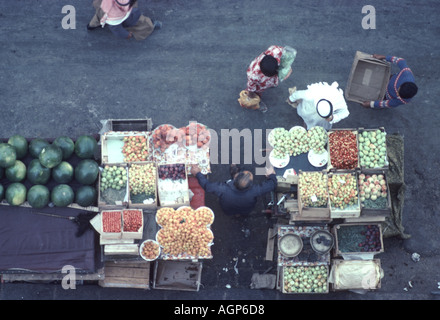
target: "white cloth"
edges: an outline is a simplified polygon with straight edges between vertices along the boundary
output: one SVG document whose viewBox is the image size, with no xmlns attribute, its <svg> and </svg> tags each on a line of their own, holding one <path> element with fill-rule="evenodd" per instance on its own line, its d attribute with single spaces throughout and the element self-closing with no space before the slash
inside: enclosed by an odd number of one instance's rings
<svg viewBox="0 0 440 320">
<path fill-rule="evenodd" d="M 106 19 L 105 21 L 106 22 L 100 25 L 104 26 L 105 24 L 112 25 L 118 25 L 122 23 L 130 16 L 131 12 L 131 10 L 127 12 L 127 13 L 123 18 L 115 20 Z"/>
<path fill-rule="evenodd" d="M 328 83 L 324 82 L 315 83 L 307 86 L 307 90 L 298 90 L 289 96 L 290 101 L 294 102 L 298 100 L 301 100 L 297 107 L 297 113 L 305 122 L 308 130 L 315 126 L 320 126 L 328 130 L 332 129 L 332 125 L 349 116 L 349 113 L 342 89 L 338 88 L 339 84 L 335 81 L 330 86 Z M 329 100 L 333 106 L 333 119 L 329 122 L 324 119 L 325 118 L 320 117 L 316 110 L 316 103 L 322 99 Z"/>
</svg>

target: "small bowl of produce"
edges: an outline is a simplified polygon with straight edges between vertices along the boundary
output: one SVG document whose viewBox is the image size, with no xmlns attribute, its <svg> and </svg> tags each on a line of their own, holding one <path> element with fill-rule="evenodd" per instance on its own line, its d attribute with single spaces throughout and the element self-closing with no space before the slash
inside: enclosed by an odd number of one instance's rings
<svg viewBox="0 0 440 320">
<path fill-rule="evenodd" d="M 313 250 L 319 254 L 325 254 L 329 252 L 333 246 L 334 244 L 334 239 L 333 235 L 329 232 L 324 230 L 317 230 L 311 235 L 310 239 L 310 243 Z"/>
<path fill-rule="evenodd" d="M 149 261 L 153 261 L 157 259 L 160 255 L 161 250 L 158 242 L 154 240 L 149 239 L 147 240 L 146 240 L 140 245 L 139 250 L 140 255 L 144 260 Z"/>
</svg>

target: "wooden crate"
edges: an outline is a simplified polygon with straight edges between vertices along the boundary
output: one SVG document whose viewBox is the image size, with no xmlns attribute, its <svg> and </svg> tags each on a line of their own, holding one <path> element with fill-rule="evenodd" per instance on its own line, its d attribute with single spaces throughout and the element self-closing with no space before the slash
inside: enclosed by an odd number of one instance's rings
<svg viewBox="0 0 440 320">
<path fill-rule="evenodd" d="M 279 277 L 279 283 L 281 292 L 285 294 L 325 294 L 329 293 L 329 276 L 328 278 L 329 272 L 329 266 L 327 265 L 321 265 L 317 266 L 287 266 L 289 267 L 284 266 L 279 268 L 278 270 L 280 274 Z M 304 268 L 307 267 L 324 267 L 326 270 L 327 275 L 325 289 L 323 292 L 295 292 L 287 291 L 285 287 L 284 276 L 285 271 L 289 268 Z"/>
<path fill-rule="evenodd" d="M 364 166 L 360 163 L 360 170 L 364 173 L 370 173 L 385 172 L 389 170 L 389 165 L 387 153 L 386 151 L 385 161 L 385 165 L 382 167 L 368 168 Z M 381 132 L 385 132 L 385 128 L 384 127 L 380 127 L 375 129 L 371 129 L 359 128 L 358 131 L 358 135 L 359 133 L 358 140 L 359 146 L 361 143 L 359 142 L 359 138 L 362 134 L 362 132 L 367 131 L 369 132 L 372 131 L 380 130 Z M 385 139 L 385 147 L 387 146 L 386 141 Z M 360 158 L 359 156 L 359 160 L 360 162 Z M 360 152 L 360 150 L 357 151 Z"/>
<path fill-rule="evenodd" d="M 335 240 L 334 251 L 334 256 L 347 256 L 366 257 L 373 256 L 380 253 L 384 252 L 383 235 L 382 225 L 379 223 L 346 223 L 342 224 L 337 224 L 332 227 L 332 232 L 334 236 Z M 338 239 L 338 231 L 340 235 L 341 228 L 344 228 L 356 226 L 367 226 L 372 225 L 379 227 L 379 238 L 381 247 L 379 251 L 367 252 L 358 251 L 350 252 L 340 252 L 340 243 Z"/>
<path fill-rule="evenodd" d="M 162 181 L 159 177 L 159 170 L 162 165 L 163 167 L 163 164 L 159 164 L 157 168 L 157 179 L 158 201 L 158 205 L 161 207 L 167 207 L 178 208 L 182 206 L 189 206 L 190 204 L 189 193 L 189 185 L 187 168 L 185 163 L 180 163 L 184 165 L 185 169 L 185 178 L 183 184 L 184 184 L 183 188 L 187 189 L 183 191 L 184 197 L 181 202 L 177 203 L 173 203 L 164 201 L 164 195 L 163 191 L 161 194 L 161 190 L 160 187 L 162 183 Z M 168 165 L 170 164 L 166 164 L 164 165 Z"/>
<path fill-rule="evenodd" d="M 301 195 L 301 184 L 299 180 L 298 185 L 298 209 L 301 219 L 306 220 L 329 220 L 331 219 L 330 212 L 330 208 L 329 201 L 327 201 L 327 206 L 322 208 L 314 207 L 306 207 L 303 203 Z M 299 175 L 306 173 L 306 172 L 301 171 L 300 170 Z M 322 171 L 322 174 L 326 175 L 326 173 Z"/>
<path fill-rule="evenodd" d="M 157 260 L 155 264 L 153 283 L 153 288 L 156 289 L 190 291 L 199 291 L 200 287 L 202 268 L 202 262 L 186 261 L 171 261 Z"/>
<path fill-rule="evenodd" d="M 378 208 L 367 208 L 361 204 L 361 213 L 360 217 L 366 218 L 377 217 L 387 217 L 391 215 L 392 211 L 392 204 L 390 188 L 388 182 L 387 175 L 386 177 L 386 173 L 385 169 L 384 171 L 379 171 L 375 173 L 384 175 L 385 181 L 386 181 L 387 191 L 387 205 L 386 207 L 382 209 Z M 361 173 L 363 173 L 362 170 Z"/>
<path fill-rule="evenodd" d="M 141 131 L 139 132 L 147 131 L 151 131 L 153 124 L 151 118 L 147 118 L 143 119 L 110 119 L 106 120 L 106 132 L 113 131 L 118 131 L 116 132 L 125 131 Z"/>
<path fill-rule="evenodd" d="M 125 186 L 124 186 L 126 191 L 125 194 L 124 199 L 119 199 L 114 201 L 113 203 L 107 202 L 103 198 L 103 192 L 101 189 L 101 182 L 102 176 L 101 171 L 99 172 L 98 181 L 98 206 L 101 210 L 104 209 L 109 209 L 107 210 L 116 209 L 121 209 L 127 207 L 128 203 L 129 196 L 128 193 L 128 171 L 127 164 L 122 164 L 118 163 L 120 164 L 106 164 L 109 166 L 113 166 L 126 168 L 127 180 L 127 182 Z"/>
<path fill-rule="evenodd" d="M 126 137 L 137 136 L 145 136 L 147 145 L 147 150 L 149 150 L 149 132 L 127 131 L 125 132 L 107 132 L 101 136 L 101 164 L 121 164 L 126 163 L 122 150 L 124 143 L 123 139 Z"/>
<path fill-rule="evenodd" d="M 350 128 L 346 128 L 344 129 L 330 129 L 328 132 L 328 137 L 329 137 L 327 145 L 328 157 L 329 157 L 327 165 L 327 171 L 342 172 L 353 172 L 359 170 L 360 170 L 359 157 L 359 153 L 357 153 L 357 163 L 355 168 L 349 169 L 340 169 L 333 166 L 332 163 L 331 155 L 330 150 L 330 135 L 337 131 L 349 131 L 355 134 L 356 136 L 356 142 L 357 150 L 359 150 L 358 131 L 357 129 Z"/>
<path fill-rule="evenodd" d="M 154 175 L 155 179 L 154 198 L 154 202 L 152 203 L 137 203 L 132 201 L 132 196 L 129 190 L 129 196 L 128 207 L 131 208 L 135 208 L 146 209 L 155 210 L 158 206 L 158 202 L 157 181 L 158 177 L 157 172 L 157 167 L 156 163 L 152 162 L 144 161 L 146 162 L 137 162 L 129 163 L 128 166 L 128 185 L 130 190 L 130 167 L 133 165 L 140 165 L 153 164 L 157 173 Z"/>
<path fill-rule="evenodd" d="M 101 287 L 112 288 L 129 288 L 150 289 L 150 262 L 146 261 L 133 261 L 129 262 L 125 261 L 106 261 L 104 268 L 104 279 L 99 281 L 98 283 Z"/>
<path fill-rule="evenodd" d="M 381 264 L 379 259 L 365 260 L 352 260 L 334 259 L 332 261 L 332 265 L 330 273 L 331 285 L 331 291 L 358 290 L 375 290 L 381 288 L 381 280 L 383 276 L 383 271 L 381 268 Z M 348 266 L 359 267 L 354 269 L 355 271 L 352 277 L 358 278 L 357 283 L 351 286 L 347 287 L 342 287 L 338 279 L 339 279 L 341 270 L 339 269 L 343 264 L 347 264 Z M 376 268 L 376 273 L 371 272 L 367 272 L 365 275 L 361 275 L 358 268 L 363 265 L 370 266 Z"/>
<path fill-rule="evenodd" d="M 346 208 L 342 210 L 334 207 L 330 198 L 329 202 L 330 210 L 330 215 L 332 219 L 341 218 L 352 218 L 359 217 L 361 212 L 361 205 L 359 197 L 359 191 L 358 180 L 357 176 L 355 172 L 348 173 L 342 172 L 331 172 L 327 174 L 330 177 L 337 177 L 338 175 L 347 174 L 351 174 L 354 178 L 356 182 L 357 202 L 356 204 Z"/>
<path fill-rule="evenodd" d="M 122 239 L 141 239 L 143 238 L 144 218 L 143 211 L 140 209 L 123 209 L 122 212 Z M 141 218 L 142 223 L 140 229 L 134 232 L 125 231 L 124 228 L 124 213 L 128 210 L 136 210 Z"/>
</svg>

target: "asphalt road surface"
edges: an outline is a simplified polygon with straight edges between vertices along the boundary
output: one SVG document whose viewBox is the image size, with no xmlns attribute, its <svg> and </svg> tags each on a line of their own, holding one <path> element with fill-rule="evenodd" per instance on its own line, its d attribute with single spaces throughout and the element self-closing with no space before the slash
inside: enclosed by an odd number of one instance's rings
<svg viewBox="0 0 440 320">
<path fill-rule="evenodd" d="M 163 27 L 144 41 L 116 39 L 107 28 L 88 32 L 85 27 L 93 15 L 92 1 L 66 0 L 51 1 L 35 0 L 16 0 L 2 3 L 0 18 L 0 108 L 0 137 L 7 137 L 16 134 L 32 137 L 53 138 L 63 134 L 73 137 L 100 131 L 102 119 L 134 119 L 150 117 L 155 125 L 169 123 L 179 127 L 195 119 L 220 133 L 222 129 L 268 129 L 276 127 L 289 127 L 303 123 L 295 110 L 285 103 L 288 88 L 294 86 L 303 89 L 309 84 L 317 81 L 338 82 L 341 88 L 345 88 L 355 52 L 359 51 L 400 56 L 406 59 L 416 78 L 420 91 L 410 104 L 391 110 L 369 110 L 349 101 L 349 116 L 333 128 L 385 127 L 388 133 L 399 133 L 405 138 L 405 182 L 407 186 L 402 222 L 408 239 L 396 237 L 385 239 L 385 252 L 380 255 L 384 275 L 380 290 L 363 294 L 345 292 L 314 296 L 285 295 L 276 290 L 249 290 L 251 273 L 264 271 L 273 265 L 264 260 L 267 230 L 271 222 L 257 212 L 254 217 L 243 220 L 233 220 L 222 215 L 213 196 L 207 195 L 207 205 L 217 210 L 216 221 L 213 228 L 216 239 L 213 249 L 214 259 L 204 262 L 200 292 L 155 290 L 108 289 L 91 284 L 80 285 L 74 290 L 65 290 L 56 284 L 5 283 L 0 285 L 0 300 L 37 299 L 121 299 L 170 300 L 174 299 L 269 300 L 304 299 L 365 300 L 439 300 L 433 291 L 439 291 L 439 250 L 440 246 L 438 205 L 440 198 L 438 184 L 440 116 L 437 109 L 439 93 L 440 33 L 440 3 L 435 0 L 411 1 L 358 1 L 342 0 L 326 1 L 258 0 L 226 1 L 139 0 L 139 6 L 144 14 L 163 22 Z M 263 97 L 270 110 L 266 113 L 244 110 L 237 103 L 238 94 L 246 86 L 246 69 L 251 61 L 272 44 L 292 46 L 298 50 L 291 77 L 276 88 L 268 90 Z M 375 29 L 364 29 L 362 7 L 369 4 L 375 8 Z M 64 29 L 62 7 L 72 5 L 75 9 L 75 29 Z M 210 180 L 226 180 L 228 165 L 214 164 Z M 410 258 L 413 253 L 420 254 L 420 261 L 415 262 Z M 238 275 L 233 270 L 234 258 L 238 258 Z M 247 166 L 254 169 L 258 164 L 252 163 Z"/>
</svg>

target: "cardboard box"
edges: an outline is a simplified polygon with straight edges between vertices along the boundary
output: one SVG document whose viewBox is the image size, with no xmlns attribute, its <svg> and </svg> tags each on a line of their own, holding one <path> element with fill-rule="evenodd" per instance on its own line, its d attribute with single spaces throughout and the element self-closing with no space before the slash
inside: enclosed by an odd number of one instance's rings
<svg viewBox="0 0 440 320">
<path fill-rule="evenodd" d="M 144 224 L 143 211 L 140 209 L 125 209 L 123 210 L 122 211 L 122 239 L 142 239 L 143 237 L 143 230 Z M 125 214 L 129 211 L 134 211 L 138 216 L 140 220 L 141 224 L 141 225 L 137 231 L 126 231 L 125 228 L 126 223 Z"/>
<path fill-rule="evenodd" d="M 350 174 L 353 178 L 355 181 L 356 187 L 355 185 L 356 190 L 357 200 L 356 204 L 352 205 L 349 206 L 343 209 L 337 208 L 332 205 L 331 197 L 329 200 L 330 208 L 330 216 L 332 219 L 337 218 L 348 218 L 359 217 L 361 212 L 361 205 L 359 195 L 358 179 L 356 173 L 354 172 L 350 173 L 332 172 L 331 172 L 327 174 L 329 178 L 332 177 L 332 179 L 337 179 L 338 175 Z M 330 188 L 329 191 L 330 193 Z"/>
<path fill-rule="evenodd" d="M 374 173 L 380 171 L 386 170 L 386 172 L 389 168 L 389 165 L 387 152 L 386 151 L 385 161 L 385 165 L 381 167 L 369 168 L 368 168 L 365 166 L 360 162 L 360 168 L 362 172 L 367 173 Z M 359 142 L 359 137 L 363 134 L 361 133 L 365 131 L 369 132 L 379 130 L 382 132 L 385 132 L 385 128 L 381 127 L 380 128 L 374 129 L 369 129 L 359 128 L 358 133 L 358 142 L 360 146 L 361 144 L 361 142 Z M 385 142 L 385 147 L 387 147 L 386 140 Z"/>
<path fill-rule="evenodd" d="M 113 166 L 125 168 L 126 172 L 127 181 L 120 191 L 115 190 L 114 195 L 110 196 L 111 191 L 112 190 L 108 189 L 104 191 L 101 189 L 102 171 L 99 172 L 98 183 L 98 206 L 101 210 L 104 209 L 121 209 L 127 206 L 129 198 L 128 179 L 128 171 L 127 164 L 106 164 L 109 166 Z M 107 193 L 109 198 L 112 198 L 112 200 L 105 198 Z M 120 196 L 116 198 L 116 193 Z M 114 197 L 114 202 L 113 200 Z"/>
<path fill-rule="evenodd" d="M 305 206 L 304 201 L 301 194 L 301 174 L 307 174 L 307 172 L 299 171 L 298 192 L 298 206 L 299 214 L 303 219 L 308 220 L 308 219 L 315 220 L 330 220 L 330 208 L 329 201 L 327 198 L 327 203 L 326 207 L 309 207 Z M 325 175 L 328 173 L 322 172 L 320 173 Z M 327 188 L 327 183 L 326 186 Z"/>
<path fill-rule="evenodd" d="M 386 172 L 385 170 L 383 171 L 376 171 L 376 173 L 367 172 L 365 173 L 361 170 L 360 174 L 370 175 L 375 174 L 384 176 L 386 182 L 387 192 L 387 203 L 385 208 L 367 208 L 361 201 L 361 217 L 387 217 L 391 215 L 392 211 L 392 203 L 390 189 L 388 182 L 387 175 L 386 177 Z"/>
<path fill-rule="evenodd" d="M 190 291 L 199 291 L 201 280 L 202 266 L 202 262 L 178 261 L 170 261 L 156 260 L 155 264 L 153 282 L 153 288 L 156 289 Z"/>
<path fill-rule="evenodd" d="M 383 236 L 382 225 L 379 223 L 346 223 L 344 224 L 338 224 L 333 226 L 332 231 L 334 235 L 335 240 L 334 251 L 334 255 L 339 257 L 343 256 L 350 257 L 348 256 L 364 257 L 368 258 L 380 253 L 384 252 Z M 357 250 L 349 251 L 341 251 L 341 248 L 344 248 L 344 239 L 343 235 L 350 227 L 354 238 L 361 243 L 365 240 L 365 236 L 359 232 L 366 231 L 367 226 L 374 226 L 378 229 L 379 233 L 380 249 L 377 251 L 361 251 L 359 246 L 355 248 Z"/>
<path fill-rule="evenodd" d="M 121 239 L 122 237 L 122 210 L 102 210 L 100 214 L 100 225 L 95 224 L 94 227 L 100 230 L 101 237 L 104 239 Z M 113 213 L 113 212 L 118 213 L 120 213 L 120 219 L 121 227 L 119 232 L 108 232 L 104 231 L 104 222 L 105 216 L 108 212 Z"/>
<path fill-rule="evenodd" d="M 315 266 L 284 266 L 279 269 L 280 275 L 280 284 L 281 292 L 285 294 L 325 294 L 329 292 L 329 265 L 317 265 Z M 294 270 L 302 268 L 325 268 L 325 272 L 327 276 L 325 280 L 325 284 L 324 288 L 322 292 L 312 290 L 307 292 L 307 285 L 312 285 L 308 283 L 301 281 L 298 282 L 300 286 L 303 286 L 302 290 L 299 286 L 293 290 L 287 287 L 286 284 L 285 277 L 287 273 L 290 268 L 293 268 Z"/>
<path fill-rule="evenodd" d="M 149 141 L 149 132 L 133 131 L 125 131 L 123 132 L 107 132 L 101 136 L 101 160 L 102 164 L 122 164 L 126 163 L 122 151 L 124 144 L 124 137 L 142 136 L 146 138 L 146 143 L 148 152 L 150 150 Z"/>
<path fill-rule="evenodd" d="M 382 100 L 385 95 L 391 72 L 391 63 L 373 58 L 372 55 L 357 51 L 355 55 L 345 92 L 345 98 L 350 101 L 361 103 L 365 101 L 369 101 Z"/>
<path fill-rule="evenodd" d="M 153 164 L 155 172 L 154 175 L 154 181 L 155 185 L 154 190 L 154 201 L 150 203 L 151 202 L 142 201 L 144 202 L 138 202 L 142 199 L 138 198 L 143 196 L 141 195 L 136 195 L 134 196 L 130 191 L 128 205 L 129 208 L 136 208 L 154 210 L 158 207 L 157 181 L 157 167 L 156 163 L 152 162 L 134 162 L 128 164 L 128 182 L 129 190 L 132 190 L 131 189 L 131 181 L 130 183 L 131 178 L 130 174 L 131 168 L 133 165 L 137 165 L 141 166 L 149 164 Z M 136 201 L 133 199 L 137 199 Z"/>
<path fill-rule="evenodd" d="M 104 279 L 100 279 L 98 283 L 100 287 L 111 288 L 127 288 L 150 289 L 150 262 L 144 261 L 106 261 L 104 268 Z"/>
<path fill-rule="evenodd" d="M 185 163 L 181 163 L 185 168 L 185 179 L 182 180 L 181 190 L 182 192 L 182 197 L 176 202 L 166 200 L 166 194 L 170 192 L 174 192 L 176 190 L 171 190 L 167 189 L 167 190 L 161 188 L 167 179 L 163 180 L 160 177 L 159 171 L 161 167 L 171 164 L 162 164 L 158 165 L 157 170 L 157 185 L 159 204 L 160 207 L 167 207 L 178 208 L 182 206 L 190 206 L 189 189 L 188 174 L 187 169 Z"/>
<path fill-rule="evenodd" d="M 365 260 L 350 260 L 334 259 L 332 263 L 329 280 L 332 291 L 357 290 L 375 290 L 381 288 L 381 280 L 383 276 L 383 271 L 381 268 L 381 264 L 379 259 Z"/>
</svg>

